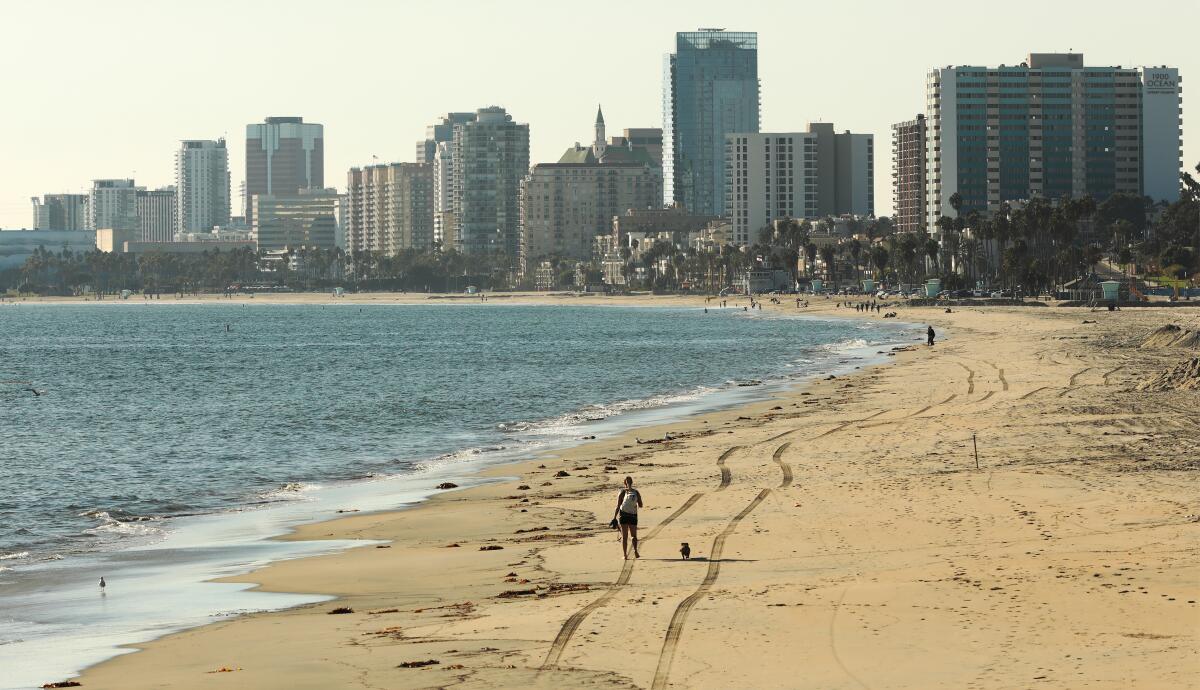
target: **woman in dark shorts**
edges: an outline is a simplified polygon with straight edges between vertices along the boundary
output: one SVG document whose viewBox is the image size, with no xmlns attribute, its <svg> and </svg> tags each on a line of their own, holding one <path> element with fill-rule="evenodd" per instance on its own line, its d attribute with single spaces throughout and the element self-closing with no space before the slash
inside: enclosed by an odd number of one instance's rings
<svg viewBox="0 0 1200 690">
<path fill-rule="evenodd" d="M 621 530 L 623 553 L 626 560 L 628 556 L 629 539 L 631 535 L 635 558 L 641 557 L 638 551 L 637 522 L 637 511 L 643 505 L 639 490 L 633 488 L 633 477 L 627 476 L 624 480 L 624 487 L 620 492 L 618 496 L 616 511 L 614 516 Z"/>
</svg>

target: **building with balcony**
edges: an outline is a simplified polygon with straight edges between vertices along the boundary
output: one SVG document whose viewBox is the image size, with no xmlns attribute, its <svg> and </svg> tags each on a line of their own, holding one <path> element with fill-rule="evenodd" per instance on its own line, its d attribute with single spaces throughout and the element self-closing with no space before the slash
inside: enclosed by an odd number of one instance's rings
<svg viewBox="0 0 1200 690">
<path fill-rule="evenodd" d="M 897 232 L 910 233 L 924 230 L 924 207 L 926 195 L 926 125 L 924 115 L 919 114 L 912 120 L 892 125 L 893 181 L 893 222 Z"/>
<path fill-rule="evenodd" d="M 347 183 L 347 200 L 345 233 L 347 250 L 351 252 L 378 251 L 392 256 L 409 249 L 424 251 L 432 250 L 434 238 L 434 182 L 432 165 L 427 163 L 390 163 L 349 169 Z"/>
<path fill-rule="evenodd" d="M 177 203 L 178 207 L 176 233 L 206 232 L 229 223 L 231 215 L 230 184 L 230 174 L 226 144 L 223 138 L 215 140 L 184 140 L 175 155 Z"/>
<path fill-rule="evenodd" d="M 1156 201 L 1175 201 L 1180 189 L 1182 127 L 1181 80 L 1178 69 L 1167 67 L 1086 66 L 1082 54 L 1032 54 L 1018 66 L 950 66 L 929 71 L 926 82 L 927 120 L 925 227 L 932 234 L 940 216 L 956 216 L 950 200 L 957 194 L 961 200 L 961 213 L 996 211 L 1003 203 L 1037 197 L 1053 198 L 1093 196 L 1098 203 L 1117 193 L 1146 196 Z"/>
<path fill-rule="evenodd" d="M 755 243 L 760 230 L 783 218 L 808 219 L 845 215 L 869 216 L 874 214 L 874 163 L 873 134 L 836 133 L 831 123 L 809 123 L 807 131 L 791 133 L 735 133 L 727 136 L 726 164 L 728 168 L 727 206 L 733 228 L 733 243 L 743 246 Z"/>
</svg>

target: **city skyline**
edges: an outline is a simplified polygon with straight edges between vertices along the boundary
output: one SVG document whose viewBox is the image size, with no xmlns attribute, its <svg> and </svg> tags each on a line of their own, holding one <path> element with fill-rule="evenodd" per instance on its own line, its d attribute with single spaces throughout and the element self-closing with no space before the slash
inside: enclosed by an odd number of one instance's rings
<svg viewBox="0 0 1200 690">
<path fill-rule="evenodd" d="M 86 193 L 94 179 L 132 179 L 150 189 L 174 184 L 174 154 L 182 140 L 227 138 L 233 191 L 240 188 L 246 167 L 242 128 L 269 116 L 294 115 L 326 126 L 327 150 L 324 175 L 339 184 L 346 170 L 377 157 L 380 162 L 409 162 L 428 124 L 442 114 L 498 105 L 530 127 L 530 164 L 555 161 L 564 147 L 587 139 L 586 124 L 601 102 L 610 121 L 625 127 L 662 127 L 662 58 L 673 50 L 676 32 L 707 26 L 758 32 L 763 131 L 798 131 L 809 121 L 835 122 L 838 128 L 876 136 L 876 213 L 892 215 L 890 125 L 923 111 L 925 74 L 948 64 L 1018 64 L 1028 52 L 1078 52 L 1092 64 L 1178 67 L 1185 83 L 1200 70 L 1200 57 L 1188 49 L 1186 27 L 1200 21 L 1200 8 L 1152 1 L 1140 16 L 1155 18 L 1143 28 L 1124 22 L 1080 24 L 1077 10 L 1097 4 L 1065 3 L 1051 7 L 1016 1 L 1002 17 L 933 2 L 918 15 L 881 3 L 802 9 L 754 3 L 732 9 L 716 3 L 665 4 L 652 7 L 612 2 L 611 13 L 626 34 L 619 46 L 580 52 L 576 33 L 562 30 L 579 24 L 571 5 L 544 8 L 527 1 L 498 6 L 467 1 L 463 9 L 474 21 L 457 28 L 471 45 L 500 45 L 482 62 L 475 55 L 449 56 L 433 71 L 427 55 L 446 48 L 433 38 L 396 45 L 385 38 L 390 27 L 437 20 L 430 10 L 356 3 L 315 23 L 305 11 L 279 17 L 267 6 L 249 6 L 232 22 L 234 3 L 214 3 L 219 11 L 193 16 L 182 9 L 127 1 L 108 10 L 73 2 L 70 20 L 58 22 L 77 62 L 47 52 L 35 33 L 13 29 L 59 20 L 43 7 L 15 6 L 0 52 L 12 64 L 23 56 L 39 54 L 39 68 L 5 75 L 8 90 L 39 106 L 5 108 L 4 131 L 18 134 L 0 145 L 0 228 L 31 227 L 29 197 L 60 193 Z M 86 67 L 96 75 L 124 71 L 147 79 L 181 70 L 192 84 L 186 89 L 113 98 L 106 80 L 70 80 Z M 343 61 L 299 62 L 314 40 L 329 56 L 352 43 L 359 56 L 397 52 L 397 63 L 415 66 L 398 72 L 345 69 Z M 181 55 L 173 50 L 173 27 L 185 18 L 198 31 L 222 32 L 237 49 L 217 55 Z M 344 85 L 357 89 L 385 78 L 402 95 L 363 102 L 341 97 Z M 263 72 L 255 79 L 234 78 L 237 69 L 256 58 L 300 67 Z M 1188 136 L 1189 108 L 1184 98 L 1184 169 L 1200 160 L 1200 142 Z M 289 41 L 263 41 L 251 27 L 275 21 Z M 507 36 L 534 35 L 538 51 L 506 48 Z M 153 57 L 170 49 L 178 60 L 164 66 Z M 846 31 L 799 31 L 806 26 L 846 27 Z M 89 103 L 87 117 L 80 117 L 78 103 Z M 73 83 L 70 89 L 47 87 L 54 83 Z M 905 31 L 918 40 L 899 41 Z M 300 2 L 316 12 L 320 4 Z"/>
</svg>

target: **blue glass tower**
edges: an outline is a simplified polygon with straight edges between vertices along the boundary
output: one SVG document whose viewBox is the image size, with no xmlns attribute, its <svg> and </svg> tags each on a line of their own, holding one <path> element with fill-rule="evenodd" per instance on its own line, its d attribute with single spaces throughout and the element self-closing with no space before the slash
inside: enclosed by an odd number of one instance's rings
<svg viewBox="0 0 1200 690">
<path fill-rule="evenodd" d="M 676 34 L 676 51 L 664 58 L 663 129 L 664 155 L 664 202 L 668 205 L 678 202 L 689 212 L 706 215 L 725 215 L 725 158 L 725 135 L 733 133 L 758 133 L 760 129 L 760 96 L 757 59 L 757 34 L 753 32 L 727 32 L 722 29 L 701 29 L 695 32 L 681 32 Z"/>
</svg>

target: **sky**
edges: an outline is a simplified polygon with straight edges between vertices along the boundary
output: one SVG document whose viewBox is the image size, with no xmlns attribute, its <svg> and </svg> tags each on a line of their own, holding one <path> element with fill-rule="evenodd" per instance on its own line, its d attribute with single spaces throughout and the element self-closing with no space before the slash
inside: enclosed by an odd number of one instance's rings
<svg viewBox="0 0 1200 690">
<path fill-rule="evenodd" d="M 674 33 L 709 26 L 758 32 L 763 131 L 799 131 L 813 120 L 876 136 L 875 212 L 889 215 L 892 206 L 890 125 L 924 111 L 924 76 L 929 69 L 954 64 L 1018 64 L 1031 52 L 1083 52 L 1087 65 L 1178 66 L 1185 86 L 1200 79 L 1200 0 L 1100 0 L 916 1 L 612 0 L 603 3 L 572 0 L 336 1 L 184 0 L 2 0 L 0 30 L 0 228 L 19 228 L 31 225 L 30 197 L 50 193 L 87 191 L 93 178 L 132 178 L 150 188 L 174 184 L 174 153 L 181 139 L 228 138 L 234 198 L 244 173 L 244 126 L 270 116 L 297 115 L 325 125 L 325 185 L 344 188 L 347 168 L 379 161 L 410 161 L 427 125 L 442 113 L 500 105 L 531 128 L 531 162 L 552 162 L 574 142 L 590 142 L 597 103 L 603 105 L 609 135 L 628 127 L 662 126 L 662 56 L 674 49 Z M 1184 168 L 1200 163 L 1200 135 L 1189 136 L 1189 90 L 1184 90 Z"/>
</svg>

